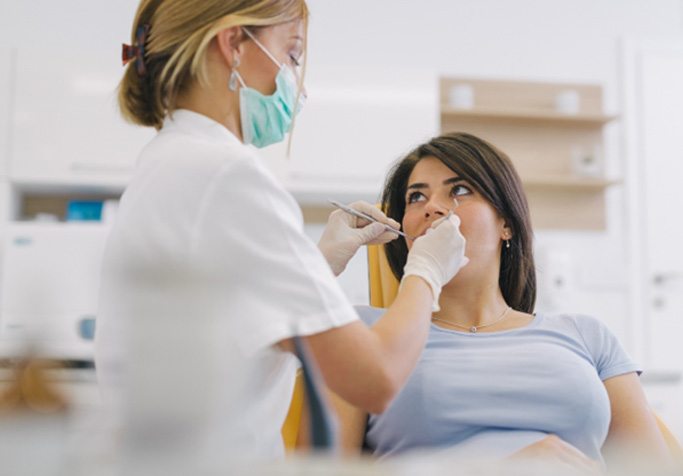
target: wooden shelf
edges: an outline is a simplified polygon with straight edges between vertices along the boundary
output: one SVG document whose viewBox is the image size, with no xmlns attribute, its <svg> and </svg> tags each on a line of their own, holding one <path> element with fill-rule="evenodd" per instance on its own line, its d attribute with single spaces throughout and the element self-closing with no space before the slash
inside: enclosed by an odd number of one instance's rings
<svg viewBox="0 0 683 476">
<path fill-rule="evenodd" d="M 9 182 L 13 189 L 20 193 L 37 195 L 68 194 L 116 194 L 120 195 L 125 189 L 129 181 L 128 179 L 113 177 L 76 178 L 68 176 L 59 176 L 25 177 L 12 175 Z"/>
<path fill-rule="evenodd" d="M 527 188 L 548 188 L 572 190 L 601 191 L 611 186 L 622 184 L 621 180 L 612 179 L 572 176 L 554 176 L 549 175 L 545 176 L 532 176 L 522 177 L 523 185 Z"/>
<path fill-rule="evenodd" d="M 338 187 L 330 187 L 326 188 L 318 187 L 314 187 L 288 186 L 287 189 L 293 196 L 301 206 L 319 206 L 328 207 L 330 199 L 339 201 L 345 203 L 350 203 L 358 200 L 362 200 L 374 203 L 378 201 L 379 197 L 378 187 L 371 188 L 373 189 L 363 187 L 355 188 L 351 188 L 347 187 L 343 189 Z"/>
<path fill-rule="evenodd" d="M 440 115 L 442 132 L 457 131 L 470 133 L 493 144 L 510 157 L 521 178 L 529 203 L 532 221 L 535 227 L 544 229 L 583 230 L 605 230 L 607 223 L 606 190 L 622 181 L 603 177 L 583 176 L 573 173 L 580 162 L 604 161 L 606 153 L 604 146 L 604 126 L 619 117 L 604 113 L 602 87 L 598 84 L 554 83 L 493 79 L 447 77 L 440 80 Z M 574 115 L 557 112 L 558 97 L 570 91 L 578 98 Z M 452 102 L 458 98 L 456 88 L 464 87 L 471 91 L 471 108 L 454 107 Z"/>
<path fill-rule="evenodd" d="M 601 126 L 615 120 L 619 116 L 609 115 L 581 113 L 572 115 L 558 113 L 553 111 L 534 110 L 530 109 L 508 110 L 501 109 L 497 110 L 480 108 L 472 109 L 459 109 L 446 105 L 442 105 L 441 110 L 442 120 L 457 119 L 496 121 L 532 122 L 537 123 L 551 123 L 561 125 L 570 125 Z"/>
</svg>

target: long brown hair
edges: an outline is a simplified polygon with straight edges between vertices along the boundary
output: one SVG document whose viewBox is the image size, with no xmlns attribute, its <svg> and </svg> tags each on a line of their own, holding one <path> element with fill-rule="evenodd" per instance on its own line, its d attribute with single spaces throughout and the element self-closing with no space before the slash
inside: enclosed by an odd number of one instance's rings
<svg viewBox="0 0 683 476">
<path fill-rule="evenodd" d="M 427 157 L 434 157 L 468 182 L 487 200 L 504 220 L 511 231 L 510 248 L 502 247 L 500 260 L 499 285 L 506 302 L 515 310 L 531 313 L 534 309 L 536 297 L 536 279 L 533 252 L 533 236 L 528 204 L 520 179 L 509 157 L 491 144 L 471 134 L 455 132 L 441 135 L 417 147 L 395 165 L 386 180 L 382 197 L 382 209 L 390 217 L 402 223 L 405 212 L 405 195 L 410 174 L 418 162 Z M 394 275 L 400 280 L 407 259 L 408 249 L 404 240 L 395 240 L 384 245 L 387 257 Z"/>
<path fill-rule="evenodd" d="M 205 60 L 208 45 L 219 31 L 236 26 L 265 27 L 301 19 L 307 25 L 308 9 L 305 0 L 140 0 L 132 30 L 132 41 L 136 41 L 137 31 L 141 26 L 150 25 L 149 36 L 145 42 L 144 52 L 145 75 L 139 75 L 134 64 L 130 63 L 119 86 L 118 102 L 121 112 L 125 119 L 135 124 L 160 128 L 166 115 L 175 109 L 176 98 L 195 78 L 201 83 L 207 83 Z"/>
</svg>

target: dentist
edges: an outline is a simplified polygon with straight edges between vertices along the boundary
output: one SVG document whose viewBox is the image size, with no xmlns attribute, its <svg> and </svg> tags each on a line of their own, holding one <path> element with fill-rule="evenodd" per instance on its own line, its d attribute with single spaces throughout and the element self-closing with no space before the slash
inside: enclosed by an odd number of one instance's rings
<svg viewBox="0 0 683 476">
<path fill-rule="evenodd" d="M 118 92 L 122 115 L 132 123 L 157 129 L 159 134 L 141 151 L 137 171 L 122 197 L 117 220 L 107 244 L 104 258 L 96 346 L 96 369 L 105 394 L 125 394 L 123 405 L 139 405 L 139 418 L 166 425 L 174 418 L 211 422 L 216 443 L 245 455 L 276 457 L 283 453 L 280 429 L 285 418 L 295 378 L 296 363 L 290 339 L 302 335 L 327 385 L 341 397 L 371 413 L 381 413 L 406 381 L 422 350 L 442 286 L 467 262 L 457 216 L 445 217 L 415 242 L 409 254 L 397 300 L 373 328 L 363 325 L 334 278 L 363 244 L 388 242 L 398 236 L 382 225 L 364 223 L 339 211 L 333 212 L 318 247 L 305 236 L 301 212 L 292 196 L 274 179 L 248 144 L 261 148 L 284 139 L 304 101 L 300 63 L 305 52 L 308 12 L 305 0 L 141 0 L 134 22 L 132 44 L 123 46 L 124 61 L 129 63 Z M 369 204 L 359 203 L 353 205 L 397 230 L 400 225 Z"/>
</svg>

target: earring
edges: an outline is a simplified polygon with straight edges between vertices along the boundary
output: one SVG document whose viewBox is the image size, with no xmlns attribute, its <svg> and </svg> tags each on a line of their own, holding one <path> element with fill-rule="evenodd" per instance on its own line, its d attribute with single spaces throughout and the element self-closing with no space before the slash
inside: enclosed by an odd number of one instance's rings
<svg viewBox="0 0 683 476">
<path fill-rule="evenodd" d="M 507 250 L 508 249 L 510 248 L 510 240 L 508 239 L 509 240 L 505 240 Z"/>
<path fill-rule="evenodd" d="M 237 69 L 239 67 L 240 63 L 239 57 L 236 57 L 232 67 L 232 71 L 230 76 L 228 85 L 231 92 L 232 91 L 236 91 L 237 89 L 239 72 L 238 74 Z"/>
</svg>

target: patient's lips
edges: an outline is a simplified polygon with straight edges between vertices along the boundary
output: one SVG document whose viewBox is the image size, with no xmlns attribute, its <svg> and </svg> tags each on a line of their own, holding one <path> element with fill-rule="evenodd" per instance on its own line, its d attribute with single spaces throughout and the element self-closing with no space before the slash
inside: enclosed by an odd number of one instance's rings
<svg viewBox="0 0 683 476">
<path fill-rule="evenodd" d="M 437 219 L 425 224 L 422 228 L 417 234 L 413 234 L 406 232 L 407 235 L 415 237 L 415 239 L 425 235 L 429 229 L 433 226 L 434 222 L 447 218 L 445 219 L 451 218 L 449 217 L 455 213 L 451 210 L 445 217 L 437 218 Z M 456 204 L 457 206 L 457 201 Z"/>
</svg>

